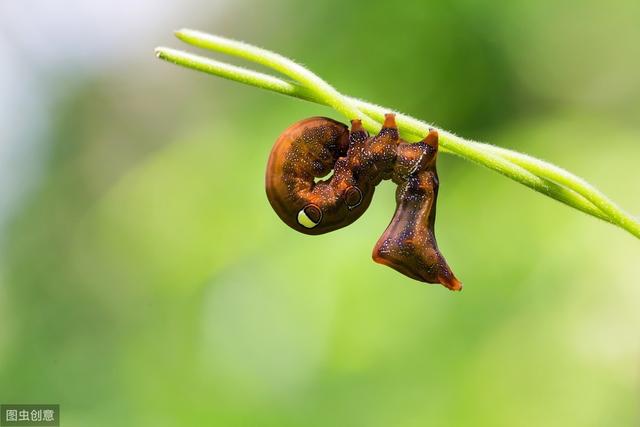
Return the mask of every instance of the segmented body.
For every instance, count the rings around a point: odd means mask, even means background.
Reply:
[[[436,203],[439,184],[436,168],[438,145],[438,133],[432,130],[420,143],[409,143],[400,139],[393,114],[387,114],[382,130],[371,138],[358,120],[352,121],[352,128],[328,118],[314,117],[297,122],[284,131],[276,142],[271,152],[266,172],[266,190],[269,201],[280,218],[292,228],[306,234],[322,234],[349,225],[362,215],[371,202],[376,185],[385,179],[392,179],[398,186],[396,193],[396,211],[389,225],[374,247],[373,258],[376,262],[387,265],[414,279],[430,283],[440,283],[452,290],[461,290],[461,284],[455,277],[438,249],[434,231]],[[326,179],[321,179],[332,171],[333,175]]]

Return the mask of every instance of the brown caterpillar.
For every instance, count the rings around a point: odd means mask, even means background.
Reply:
[[[314,117],[302,120],[292,125],[282,133],[272,148],[266,172],[266,193],[272,207],[285,223],[299,232],[312,235],[321,234],[349,225],[361,216],[370,204],[376,185],[385,179],[392,179],[398,186],[396,193],[396,211],[389,225],[374,247],[372,256],[374,261],[389,266],[411,278],[428,283],[439,283],[452,290],[462,290],[462,284],[454,275],[437,247],[434,229],[437,196],[439,184],[436,168],[438,145],[438,132],[433,130],[419,143],[409,143],[399,138],[394,114],[386,114],[384,124],[378,135],[371,137],[362,127],[360,120],[351,120],[351,131],[343,124],[328,118]],[[318,180],[333,171],[331,178]]]

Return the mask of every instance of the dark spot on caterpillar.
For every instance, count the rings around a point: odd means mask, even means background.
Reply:
[[[349,209],[352,209],[356,207],[361,203],[362,199],[362,193],[359,188],[352,186],[345,191],[344,199]]]
[[[311,204],[306,206],[303,210],[306,215],[310,220],[316,224],[320,222],[322,217],[322,213],[319,207],[315,205]]]
[[[437,245],[434,230],[437,192],[439,183],[436,168],[438,145],[438,133],[432,129],[421,142],[413,144],[400,140],[394,114],[387,114],[381,132],[372,137],[363,129],[360,120],[353,120],[351,131],[343,124],[328,118],[314,117],[297,122],[285,130],[277,140],[271,152],[266,172],[266,191],[270,203],[278,215],[287,225],[305,234],[323,234],[349,225],[361,216],[370,204],[376,185],[385,179],[392,179],[398,186],[396,193],[396,211],[389,225],[374,247],[372,256],[374,261],[389,266],[411,278],[428,283],[440,283],[452,290],[460,290],[462,286],[448,266]],[[327,179],[318,180],[332,170],[333,174]]]

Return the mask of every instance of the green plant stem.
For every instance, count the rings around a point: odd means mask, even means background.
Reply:
[[[342,95],[327,83],[305,68],[278,54],[243,43],[190,30],[181,30],[175,33],[182,40],[193,45],[249,60],[269,67],[296,81],[291,81],[196,55],[168,48],[157,48],[156,53],[159,58],[189,68],[331,107],[350,119],[361,118],[367,131],[376,132],[384,118],[384,114],[393,110],[353,98]],[[620,208],[603,194],[582,179],[554,165],[521,153],[483,143],[467,140],[439,128],[441,151],[452,153],[498,172],[539,192],[588,214],[616,225],[640,238],[640,223]],[[433,126],[409,116],[396,112],[399,129],[406,138],[418,140]]]
[[[495,155],[487,154],[472,146],[470,141],[466,141],[468,145],[466,152],[461,152],[458,146],[453,146],[460,138],[445,131],[439,130],[442,134],[441,141],[441,151],[452,153],[509,176],[533,189],[593,216],[609,222],[613,222],[610,218],[583,197],[572,190],[561,186],[545,178],[524,172],[516,166],[512,165]],[[309,101],[327,105],[324,101],[303,86],[266,74],[250,70],[211,59],[168,48],[158,48],[157,55],[162,59],[182,66],[214,75]],[[427,132],[429,125],[397,112],[399,126],[404,135],[419,139]],[[384,118],[384,114],[391,110],[352,97],[351,101],[360,109],[381,123]],[[482,153],[485,160],[489,159],[490,163],[483,162]],[[378,129],[370,128],[370,132]]]
[[[535,190],[596,217],[608,221],[609,217],[572,191],[564,188],[549,180],[528,172],[527,170],[500,157],[474,147],[451,133],[440,130],[442,134],[441,143],[444,152],[450,152],[495,170]],[[221,76],[327,105],[326,97],[316,96],[314,91],[307,90],[304,86],[278,79],[272,76],[174,50],[163,50],[159,56],[170,61],[196,69]],[[418,139],[428,131],[429,125],[396,112],[400,130],[411,134]],[[384,113],[390,110],[359,100],[349,99],[368,114],[376,116],[378,121],[382,122]],[[197,42],[198,46],[210,48],[220,46],[222,42],[227,46],[230,42],[216,37],[205,35],[205,42]],[[245,52],[246,44],[231,42],[232,46],[224,50],[232,49],[236,52],[244,52],[241,57],[252,60],[256,58],[255,52]],[[191,41],[202,35],[185,29],[176,33],[180,39]],[[379,123],[364,123],[371,132],[378,129]],[[261,64],[269,66],[270,62],[260,60]]]
[[[241,42],[192,30],[184,29],[175,32],[178,38],[187,43],[195,46],[238,57],[264,65],[281,73],[298,82],[316,95],[322,103],[326,104],[345,116],[352,119],[360,118],[365,126],[378,126],[373,120],[360,112],[352,103],[325,81],[299,64],[283,56],[267,50]]]

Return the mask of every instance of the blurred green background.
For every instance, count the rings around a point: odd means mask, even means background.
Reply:
[[[371,249],[394,213],[394,186],[382,184],[366,214],[350,227],[322,236],[303,236],[286,227],[271,210],[264,193],[264,169],[272,143],[289,123],[316,114],[343,120],[329,109],[158,62],[152,53],[155,45],[183,46],[170,35],[175,28],[190,27],[251,42],[292,57],[321,75],[343,92],[403,111],[465,136],[530,153],[582,175],[633,213],[640,214],[640,1],[480,2],[467,0],[386,2],[184,1],[41,2],[32,0],[0,4],[0,91],[0,375],[0,403],[60,403],[63,426],[628,426],[640,424],[640,242],[625,232],[547,199],[494,173],[451,156],[440,156],[441,183],[437,230],[441,249],[465,287],[462,294],[415,282],[370,260]]]

